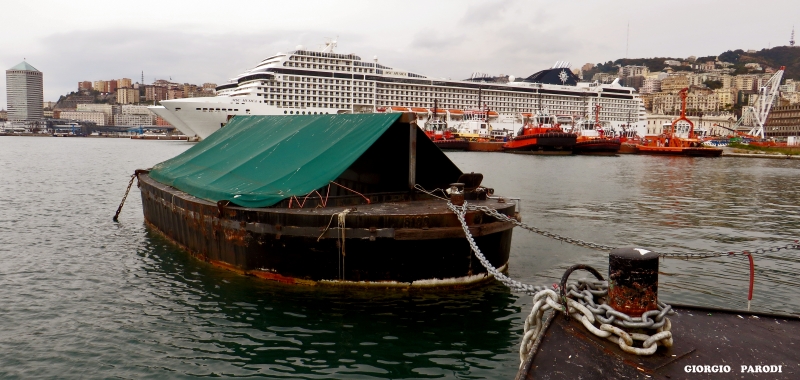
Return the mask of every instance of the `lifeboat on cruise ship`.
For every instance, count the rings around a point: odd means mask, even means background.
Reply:
[[[647,136],[643,145],[637,146],[637,153],[641,154],[662,155],[698,156],[717,157],[722,155],[723,149],[711,147],[705,145],[702,139],[698,138],[694,130],[694,123],[686,117],[685,112],[686,108],[687,88],[683,88],[679,94],[682,101],[681,115],[677,118],[668,126],[665,124],[661,134],[657,136]]]
[[[565,132],[557,122],[555,117],[545,113],[537,113],[527,120],[524,125],[513,138],[503,144],[503,150],[515,153],[540,154],[571,154],[574,146],[577,140],[577,135],[573,133]]]
[[[572,151],[577,154],[614,155],[620,150],[621,142],[619,138],[616,138],[607,123],[602,123],[599,117],[600,105],[595,105],[595,120],[583,120],[576,125],[574,131],[577,135],[576,143]]]

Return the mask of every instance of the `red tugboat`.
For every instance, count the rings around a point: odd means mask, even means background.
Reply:
[[[686,106],[686,101],[688,88],[683,88],[679,94],[682,101],[681,116],[673,121],[669,128],[660,135],[656,136],[647,136],[644,145],[637,146],[637,153],[641,154],[662,155],[698,156],[717,157],[722,155],[723,150],[719,148],[715,148],[704,145],[702,140],[697,137],[694,131],[694,124],[685,116]],[[681,120],[688,124],[688,128],[685,134],[675,130]]]
[[[423,129],[425,133],[434,143],[438,147],[443,150],[467,150],[469,145],[467,140],[455,137],[453,133],[453,129],[449,127],[447,121],[443,120],[439,115],[445,115],[444,118],[446,118],[447,111],[438,109],[438,101],[435,99],[431,115],[424,124]]]
[[[515,153],[538,154],[571,154],[577,140],[577,134],[565,132],[556,121],[555,117],[545,113],[540,114],[535,114],[532,119],[524,125],[517,135],[503,145],[503,150]]]
[[[595,121],[585,120],[578,123],[576,130],[578,136],[573,151],[576,154],[614,155],[620,150],[621,142],[619,138],[614,137],[609,128],[605,128],[599,119],[600,105],[595,105]]]

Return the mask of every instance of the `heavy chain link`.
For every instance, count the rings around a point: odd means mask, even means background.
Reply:
[[[465,217],[467,209],[467,205],[465,201],[464,207],[457,207],[448,201],[448,208],[456,214],[461,224],[471,248],[481,263],[487,270],[487,272],[513,291],[532,295],[548,288],[544,286],[536,286],[527,284],[511,279],[496,269],[481,252],[473,238],[469,230]]]
[[[571,316],[582,323],[586,329],[598,337],[607,339],[620,346],[623,351],[637,355],[652,355],[660,344],[670,348],[673,343],[671,330],[671,323],[666,316],[674,313],[669,305],[659,302],[657,310],[647,311],[640,317],[633,317],[613,309],[603,302],[607,294],[607,282],[581,279],[576,283],[567,284],[567,296],[566,303]],[[543,317],[545,312],[549,310],[564,311],[564,305],[559,303],[557,292],[546,288],[533,296],[533,307],[524,324],[524,332],[519,352],[521,365],[527,357],[534,343],[544,331]],[[623,328],[647,329],[656,330],[653,335],[626,332]],[[634,347],[634,340],[642,341],[642,347]],[[594,301],[597,295],[599,304]]]
[[[578,246],[584,247],[601,251],[610,251],[616,248],[611,246],[585,241],[564,236],[543,230],[537,227],[531,226],[499,212],[495,209],[484,206],[465,205],[467,209],[473,211],[481,211],[499,220],[513,223],[517,226],[546,237]],[[729,256],[746,256],[754,254],[774,253],[783,250],[796,250],[800,249],[800,243],[796,239],[794,242],[781,246],[776,246],[752,250],[730,251],[702,252],[662,252],[658,253],[660,257],[666,258],[691,259],[700,259]]]

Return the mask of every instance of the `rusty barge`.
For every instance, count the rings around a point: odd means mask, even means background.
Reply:
[[[401,114],[370,115],[237,116],[223,129],[178,156],[138,174],[144,216],[147,224],[201,260],[247,275],[292,284],[397,287],[464,287],[492,279],[471,250],[458,219],[446,206],[448,197],[463,197],[511,217],[518,217],[515,202],[490,197],[494,190],[481,186],[482,174],[463,174],[413,122],[413,115]],[[469,230],[493,266],[507,269],[513,225],[473,211],[467,215]]]

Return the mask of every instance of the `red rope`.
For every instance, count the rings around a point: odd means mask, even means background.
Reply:
[[[748,301],[752,300],[753,291],[754,283],[754,262],[753,258],[751,254],[747,252],[745,252],[749,260],[750,270],[750,279],[749,288]]]
[[[339,184],[333,181],[330,181],[330,183],[334,184],[347,190],[357,194],[359,195],[366,200],[369,205],[371,203],[369,199],[362,194],[356,191]]]

